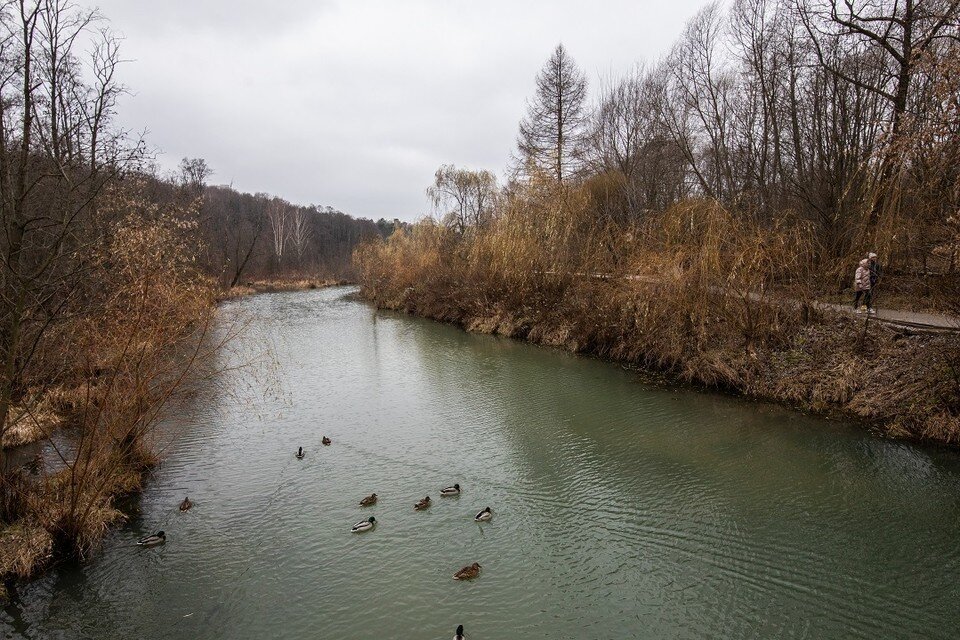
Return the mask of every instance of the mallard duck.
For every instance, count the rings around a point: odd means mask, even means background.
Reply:
[[[299,447],[296,456],[297,459],[303,459],[305,455],[302,447]]]
[[[193,504],[188,497],[185,497],[183,501],[179,504],[179,509],[181,512],[185,512],[192,508]]]
[[[419,511],[420,510],[424,510],[428,508],[431,504],[431,498],[427,495],[425,498],[419,501],[414,505],[414,509]]]
[[[376,504],[377,500],[377,493],[372,493],[371,495],[366,497],[361,500],[359,504],[362,506],[370,506]]]
[[[159,545],[165,543],[166,537],[164,531],[160,531],[155,534],[143,537],[137,541],[137,545],[148,547]]]
[[[465,638],[463,630],[463,625],[458,625],[455,636],[454,635],[454,640],[465,640]]]
[[[479,522],[488,521],[492,518],[492,511],[490,507],[486,507],[486,508],[475,515],[475,521]]]
[[[471,565],[466,566],[457,571],[453,576],[455,580],[467,580],[476,578],[480,572],[481,566],[476,562]]]
[[[451,487],[446,487],[441,490],[441,496],[455,496],[461,493],[460,484],[455,484]]]
[[[376,519],[372,516],[366,520],[358,522],[352,527],[351,531],[354,533],[358,533],[368,531],[372,529],[376,526]]]
[[[321,442],[324,446],[328,446],[332,443],[331,439],[325,436],[324,436],[321,441]]]

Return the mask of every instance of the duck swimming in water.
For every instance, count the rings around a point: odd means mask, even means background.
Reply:
[[[455,484],[451,487],[446,487],[441,490],[441,496],[455,496],[461,493],[460,484]]]
[[[471,565],[466,566],[457,571],[453,576],[455,580],[468,580],[476,578],[480,572],[481,566],[476,562]]]
[[[299,447],[296,456],[297,459],[303,459],[305,455],[302,447]]]
[[[372,493],[371,495],[364,498],[359,502],[360,506],[370,506],[376,504],[377,500],[377,493]]]
[[[414,505],[414,509],[418,511],[427,509],[431,504],[431,498],[427,495],[425,498],[419,501]]]
[[[354,533],[358,533],[368,531],[372,529],[376,526],[376,521],[375,517],[371,516],[368,520],[358,522],[352,527],[351,531]]]
[[[475,515],[475,521],[480,522],[489,521],[492,517],[492,511],[490,507],[486,507],[486,508]]]
[[[164,531],[160,531],[155,534],[143,537],[137,541],[137,545],[148,547],[156,546],[165,543],[166,537]]]
[[[458,625],[454,638],[454,640],[465,640],[465,638],[463,630],[463,625]]]
[[[179,509],[181,512],[185,512],[192,508],[193,504],[188,497],[185,497],[183,501],[179,504]]]
[[[325,436],[324,436],[321,441],[321,442],[324,446],[328,446],[332,443],[331,439]]]

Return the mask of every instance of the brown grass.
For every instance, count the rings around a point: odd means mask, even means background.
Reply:
[[[7,426],[3,433],[1,444],[3,448],[10,448],[32,443],[43,439],[60,426],[63,420],[59,414],[51,409],[48,402],[40,401],[44,404],[31,407],[21,404],[12,406],[7,419]]]
[[[190,211],[164,210],[145,201],[135,189],[100,202],[100,211],[114,221],[108,241],[89,260],[89,275],[97,284],[94,293],[83,300],[45,334],[24,377],[30,391],[22,403],[27,424],[48,436],[53,423],[69,425],[60,438],[47,440],[46,454],[59,456],[58,464],[30,477],[18,469],[5,473],[0,512],[11,535],[5,540],[7,564],[0,564],[0,577],[25,577],[62,558],[85,558],[94,552],[107,529],[125,518],[115,504],[116,497],[139,490],[147,474],[158,459],[153,435],[165,408],[229,336],[212,338],[210,328],[216,309],[215,282],[196,270],[192,256]]]
[[[20,402],[12,406],[7,418],[7,426],[3,433],[2,448],[16,447],[39,441],[49,437],[55,430],[76,421],[78,410],[83,406],[90,391],[88,382],[77,385],[59,385],[43,388],[36,388]]]
[[[33,574],[37,567],[42,566],[52,558],[53,550],[53,539],[47,529],[42,526],[25,522],[19,522],[12,525],[0,526],[0,575],[26,578]]]
[[[464,238],[429,220],[386,240],[359,247],[355,255],[363,295],[380,306],[455,323],[469,330],[504,335],[665,372],[678,380],[758,398],[780,401],[806,410],[846,415],[880,427],[886,434],[960,445],[960,387],[950,372],[950,354],[960,353],[956,337],[902,336],[873,323],[865,330],[863,322],[822,314],[811,304],[823,282],[816,267],[816,244],[812,231],[802,225],[760,226],[732,215],[713,201],[687,201],[637,227],[621,228],[596,219],[590,199],[581,191],[534,184],[513,196],[493,224],[483,231]]]

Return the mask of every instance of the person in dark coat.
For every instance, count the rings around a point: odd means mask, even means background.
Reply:
[[[878,257],[876,253],[870,252],[868,256],[870,276],[871,290],[875,289],[882,273],[882,268],[878,261]]]

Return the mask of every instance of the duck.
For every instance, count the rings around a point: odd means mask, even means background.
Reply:
[[[492,511],[490,507],[486,507],[486,508],[475,515],[475,521],[479,522],[488,521],[492,518]]]
[[[303,459],[305,455],[302,447],[299,447],[296,456],[297,459]]]
[[[321,441],[321,442],[324,446],[328,446],[332,443],[331,439],[325,436],[324,436]]]
[[[451,487],[446,487],[441,490],[441,496],[455,496],[461,493],[460,484],[455,484]]]
[[[455,635],[453,640],[465,640],[465,637],[463,629],[463,625],[458,625]]]
[[[476,578],[479,575],[481,567],[478,563],[475,562],[471,565],[465,566],[455,573],[453,577],[456,580],[468,580]]]
[[[419,501],[414,505],[414,509],[419,511],[427,509],[431,504],[431,499],[428,495],[425,498]]]
[[[372,493],[372,494],[364,498],[359,502],[360,506],[370,506],[376,504],[377,500],[377,493]]]
[[[186,496],[179,506],[179,510],[182,512],[185,512],[192,508],[193,504],[194,503]]]
[[[165,543],[166,537],[164,531],[160,530],[155,534],[143,537],[137,541],[137,545],[141,546],[150,547],[159,545]]]
[[[376,526],[376,518],[372,516],[366,520],[358,522],[352,527],[351,531],[354,533],[358,533],[368,531],[372,529]]]

